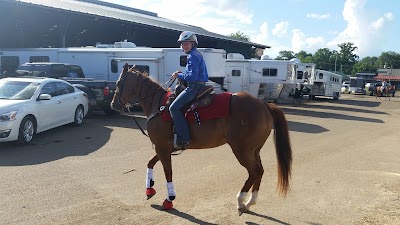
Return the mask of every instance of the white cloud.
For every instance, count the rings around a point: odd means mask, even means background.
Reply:
[[[316,19],[317,19],[321,20],[330,18],[331,15],[329,14],[320,14],[310,13],[306,15],[307,18]]]
[[[201,27],[209,31],[225,35],[236,32],[248,25],[252,23],[253,12],[249,9],[247,0],[222,0],[218,1],[210,0],[201,0],[188,2],[183,0],[133,0],[129,1],[119,0],[114,1],[114,3],[157,13],[159,17],[165,18],[182,23]]]
[[[371,56],[381,52],[385,30],[385,26],[386,26],[388,22],[394,19],[394,15],[390,12],[385,14],[379,18],[374,20],[367,14],[364,7],[366,3],[366,0],[346,0],[343,11],[343,18],[347,23],[347,27],[341,32],[332,40],[328,44],[329,48],[334,49],[338,49],[337,44],[348,42],[354,43],[358,48],[357,54],[362,57],[367,56]]]
[[[252,42],[259,43],[266,43],[268,42],[269,34],[269,29],[268,24],[269,23],[265,22],[260,26],[259,31],[253,32],[254,34],[250,36]]]
[[[272,28],[272,33],[273,35],[278,37],[282,37],[287,34],[287,30],[289,26],[289,22],[284,21],[284,22],[277,23],[273,29]]]
[[[307,52],[313,53],[324,45],[325,41],[323,37],[320,36],[316,37],[307,37],[302,31],[298,29],[294,29],[292,32],[292,37],[291,42],[292,46],[291,50],[296,53],[302,50],[306,51]]]

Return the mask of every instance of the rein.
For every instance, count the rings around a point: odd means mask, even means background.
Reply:
[[[133,118],[135,123],[140,130],[141,130],[142,134],[146,136],[146,137],[150,137],[149,136],[140,125],[137,120],[135,116],[131,114],[131,113],[130,109],[131,105],[130,103],[125,104],[119,97],[119,101],[122,102],[132,118]],[[163,88],[169,83],[170,83],[166,89],[170,88],[174,82],[176,78],[174,78],[170,77],[172,78],[159,87],[158,87],[154,90],[157,90],[161,88]],[[137,100],[138,102],[143,100],[149,97],[151,97],[154,95],[147,95]],[[159,111],[156,113],[154,113],[149,116],[149,118],[153,118],[161,112]],[[149,121],[149,120],[150,119],[146,120]],[[151,93],[153,93],[152,91]]]

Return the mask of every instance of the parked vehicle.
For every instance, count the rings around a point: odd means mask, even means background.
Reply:
[[[342,76],[338,74],[331,72],[317,69],[311,79],[312,88],[310,93],[309,94],[309,98],[312,99],[317,96],[330,97],[335,100],[338,100],[342,91]]]
[[[81,125],[89,107],[88,102],[87,94],[63,80],[48,78],[35,78],[4,78],[0,80],[0,142],[16,141],[21,144],[26,144],[32,141],[35,134],[60,126],[71,123],[77,126]]]
[[[361,94],[365,95],[366,93],[365,89],[365,85],[366,83],[364,78],[362,77],[350,77],[349,90],[349,94]]]
[[[347,93],[348,95],[349,91],[349,85],[347,84],[342,84],[341,91],[341,93]]]
[[[261,58],[261,60],[255,59],[245,59],[244,56],[238,53],[228,53],[226,61],[226,76],[224,82],[224,88],[230,92],[246,92],[263,101],[271,101],[275,102],[293,96],[298,82],[304,83],[303,76],[308,76],[302,71],[300,72],[296,69],[299,62],[295,61],[281,60],[273,60]]]
[[[109,114],[114,112],[110,107],[110,105],[116,86],[115,82],[111,82],[103,80],[99,80],[89,79],[85,78],[82,68],[78,65],[63,63],[41,62],[36,63],[25,63],[19,66],[16,71],[17,76],[27,76],[46,77],[62,79],[67,81],[86,93],[89,99],[89,111],[103,111]]]
[[[93,47],[45,48],[0,49],[0,70],[14,72],[20,64],[30,62],[53,62],[68,63],[81,66],[86,78],[116,82],[118,79],[124,64],[136,65],[137,69],[147,72],[153,80],[164,83],[170,79],[172,73],[178,70],[185,70],[186,64],[187,54],[184,53],[181,48],[160,48],[138,47],[132,42],[123,41],[121,42],[116,42],[112,45],[104,44],[99,44]],[[226,51],[222,49],[202,48],[197,48],[202,55],[207,65],[209,79],[222,85],[225,71]]]

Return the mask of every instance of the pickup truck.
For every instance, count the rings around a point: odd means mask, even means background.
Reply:
[[[34,63],[24,63],[18,67],[14,76],[25,76],[48,77],[61,79],[65,80],[86,93],[89,99],[89,111],[103,111],[109,115],[114,113],[110,106],[116,87],[116,83],[103,80],[95,80],[90,78],[86,78],[81,67],[77,65],[63,63],[41,62],[36,62]]]

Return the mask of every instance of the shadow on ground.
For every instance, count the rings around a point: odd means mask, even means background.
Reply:
[[[115,115],[111,117],[108,117],[104,114],[93,114],[85,118],[84,123],[79,127],[74,127],[70,125],[67,125],[56,128],[37,134],[34,139],[30,144],[23,146],[19,146],[14,142],[0,143],[0,166],[19,166],[40,164],[60,159],[71,156],[84,156],[96,151],[106,144],[109,140],[114,126],[123,127],[134,128],[135,124],[130,122],[131,118],[125,116]]]

